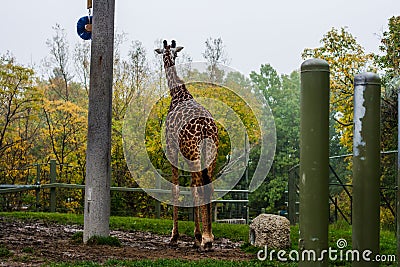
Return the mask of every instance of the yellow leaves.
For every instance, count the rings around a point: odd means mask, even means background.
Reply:
[[[305,49],[302,56],[305,58],[312,57],[324,59],[329,63],[331,73],[330,78],[331,100],[331,110],[334,114],[339,112],[343,115],[339,123],[335,124],[336,131],[340,134],[340,143],[350,151],[352,150],[352,133],[353,95],[354,91],[353,82],[354,75],[372,67],[372,54],[366,54],[363,47],[357,43],[355,37],[344,28],[339,29],[333,28],[326,33],[321,41],[322,46],[314,49]]]
[[[60,163],[67,162],[71,163],[71,159],[66,159],[70,154],[79,152],[84,154],[87,129],[87,112],[86,110],[71,102],[62,100],[53,100],[43,99],[43,109],[46,125],[46,127],[42,130],[44,137],[48,139],[49,148]]]

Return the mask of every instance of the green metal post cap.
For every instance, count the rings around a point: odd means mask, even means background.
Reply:
[[[313,59],[309,59],[303,62],[301,66],[301,72],[314,71],[318,71],[329,72],[329,66],[328,62],[322,59],[314,58]]]
[[[381,81],[381,80],[378,74],[370,72],[366,72],[364,73],[358,74],[354,76],[354,85],[369,85],[367,84],[374,85],[380,85]]]

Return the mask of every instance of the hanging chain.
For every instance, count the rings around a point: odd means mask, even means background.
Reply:
[[[92,14],[92,0],[87,0],[87,6],[88,12],[89,20],[90,22],[90,18]]]

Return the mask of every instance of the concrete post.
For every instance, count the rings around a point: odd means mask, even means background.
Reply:
[[[329,179],[329,90],[330,86],[329,81],[329,66],[326,61],[319,59],[311,59],[304,62],[301,66],[301,110],[300,133],[300,212],[299,216],[300,238],[299,242],[300,256],[299,266],[328,266],[327,255],[323,253],[323,258],[321,260],[322,250],[328,250],[329,197],[328,199]],[[308,252],[313,251],[310,253],[303,253],[307,256],[302,260],[303,252]]]
[[[96,0],[93,4],[93,13],[94,11],[93,21],[91,55],[90,84],[89,99],[88,132],[86,167],[85,203],[84,218],[84,232],[83,239],[85,243],[93,236],[109,236],[110,198],[111,168],[111,125],[112,103],[113,65],[114,27],[115,0]]]
[[[353,250],[357,250],[361,253],[366,250],[373,251],[369,257],[373,258],[379,251],[380,217],[380,101],[381,97],[380,92],[381,87],[379,75],[372,73],[365,73],[354,76],[354,124],[353,147],[353,202],[352,247]],[[379,263],[374,261],[366,262],[360,256],[360,261],[354,261],[352,266],[379,266]]]

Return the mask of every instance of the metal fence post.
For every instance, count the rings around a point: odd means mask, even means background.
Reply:
[[[397,180],[396,201],[396,228],[397,248],[397,259],[399,262],[400,258],[400,87],[398,86],[397,85],[398,99],[398,133],[397,160]]]
[[[380,106],[381,88],[379,75],[372,73],[362,73],[354,77],[354,124],[353,147],[353,200],[352,249],[361,252],[369,249],[372,253],[369,257],[373,259],[375,255],[379,254],[380,214]],[[359,261],[354,261],[352,266],[378,266],[380,263],[373,261],[367,262],[362,259]]]
[[[328,266],[327,255],[321,252],[328,249],[329,200],[329,100],[329,91],[330,86],[329,79],[329,65],[325,60],[317,59],[310,59],[301,64],[301,109],[300,132],[300,200],[299,223],[300,235],[299,246],[300,254],[305,251],[313,251],[316,256],[311,255],[308,257],[300,257],[299,266]],[[322,255],[323,259],[314,260],[321,257]]]
[[[50,190],[50,212],[55,212],[56,210],[56,189],[55,187],[51,187]],[[50,183],[52,184],[56,183],[56,160],[52,159],[50,161]]]
[[[293,169],[289,172],[288,185],[288,215],[291,226],[296,224],[296,197],[297,193],[296,186],[295,181],[296,183],[295,177],[296,179],[295,173],[295,169]]]
[[[41,175],[41,167],[39,163],[36,166],[36,185],[37,187],[35,191],[36,191],[36,211],[39,211],[40,209],[40,193]]]
[[[161,215],[161,204],[159,200],[157,199],[155,199],[155,203],[156,217],[158,219],[160,219]],[[155,178],[156,180],[156,189],[161,189],[161,182],[159,174],[158,176],[157,174]]]

